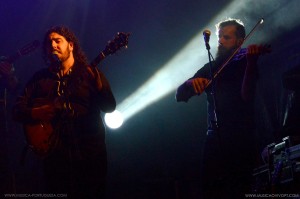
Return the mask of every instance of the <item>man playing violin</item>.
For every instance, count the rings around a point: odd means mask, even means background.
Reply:
[[[257,61],[262,52],[263,47],[258,45],[249,45],[246,50],[240,50],[235,56],[228,60],[236,50],[240,48],[244,41],[245,37],[245,28],[242,22],[237,19],[228,19],[217,24],[216,25],[218,40],[218,49],[216,59],[212,61],[211,65],[208,63],[198,70],[194,76],[186,81],[178,87],[176,94],[176,100],[186,102],[193,96],[200,95],[205,91],[207,98],[208,125],[203,157],[203,173],[202,189],[204,194],[204,198],[244,198],[244,194],[250,193],[251,175],[254,164],[255,153],[254,142],[254,97],[258,75],[258,68]],[[211,79],[223,64],[223,63],[227,63],[220,73],[213,80]]]

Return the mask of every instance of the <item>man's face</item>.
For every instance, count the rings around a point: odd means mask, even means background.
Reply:
[[[222,28],[218,31],[218,44],[219,42],[217,56],[223,56],[229,54],[242,44],[243,40],[244,39],[238,38],[237,39],[236,32],[236,27],[233,25],[229,25]]]
[[[63,36],[57,33],[54,32],[49,34],[49,39],[50,43],[48,51],[49,55],[50,53],[51,55],[56,54],[60,61],[63,62],[65,61],[69,58],[71,53],[73,53],[73,44],[72,42],[68,42]]]

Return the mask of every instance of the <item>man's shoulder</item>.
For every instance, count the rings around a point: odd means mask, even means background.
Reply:
[[[208,77],[208,76],[210,73],[210,63],[208,63],[204,64],[195,74],[194,77]],[[215,61],[212,61],[211,63],[213,68],[215,65]]]

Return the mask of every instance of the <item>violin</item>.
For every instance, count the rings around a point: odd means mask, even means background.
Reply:
[[[237,61],[242,59],[247,55],[248,51],[248,49],[246,48],[242,48],[233,56],[232,60]],[[265,45],[260,45],[259,48],[259,54],[262,55],[267,54],[265,53],[270,53],[271,51],[271,45],[269,44],[263,44]]]

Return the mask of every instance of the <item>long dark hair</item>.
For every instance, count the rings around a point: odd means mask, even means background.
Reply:
[[[87,66],[88,64],[87,58],[85,54],[80,47],[79,42],[76,36],[75,35],[68,27],[64,26],[53,26],[47,31],[44,37],[43,44],[43,57],[46,63],[49,64],[50,64],[50,59],[51,61],[50,55],[47,49],[48,49],[50,44],[49,35],[54,32],[64,37],[68,42],[72,42],[74,47],[73,48],[73,53],[75,61],[81,65]]]

